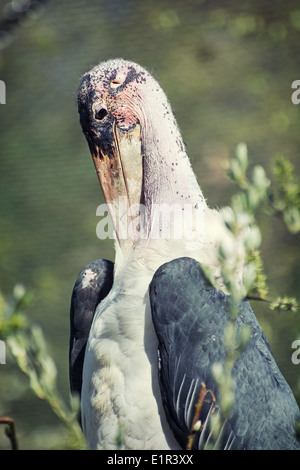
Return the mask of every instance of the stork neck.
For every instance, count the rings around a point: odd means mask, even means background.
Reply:
[[[144,202],[146,207],[151,213],[151,206],[154,204],[177,204],[182,205],[186,204],[201,205],[206,205],[202,192],[198,184],[185,149],[183,141],[175,119],[168,102],[164,101],[156,101],[155,115],[160,117],[151,116],[153,107],[151,107],[150,115],[153,119],[147,119],[146,125],[142,126],[144,135],[142,136],[144,160]],[[159,111],[156,106],[161,106]]]
[[[167,100],[156,100],[155,107],[151,106],[146,123],[142,126],[143,132],[142,136],[144,161],[143,190],[143,202],[146,212],[144,227],[148,238],[156,231],[162,232],[161,223],[165,225],[169,222],[172,226],[171,230],[172,234],[167,230],[166,238],[181,238],[181,233],[184,239],[184,233],[188,236],[191,231],[202,231],[202,215],[207,206],[201,190],[198,184],[185,149],[183,141],[172,111]],[[151,114],[154,108],[156,118]]]

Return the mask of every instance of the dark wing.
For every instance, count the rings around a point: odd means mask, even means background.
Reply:
[[[70,386],[72,394],[81,394],[82,378],[82,371],[86,345],[94,315],[97,305],[108,295],[113,283],[113,275],[114,263],[110,261],[100,259],[92,262],[85,266],[79,274],[74,287],[71,300],[70,319],[70,337],[69,360],[69,370]]]
[[[209,417],[212,412],[218,413],[219,394],[212,370],[213,363],[224,363],[225,355],[223,338],[226,326],[230,320],[228,312],[230,298],[207,283],[202,273],[199,263],[190,258],[181,258],[162,265],[155,274],[149,290],[153,321],[158,339],[160,388],[167,419],[179,443],[186,450],[195,415],[197,402],[202,404],[200,416],[200,430],[194,433],[193,449],[198,449],[211,444]],[[234,365],[233,372],[235,383],[234,400],[230,415],[224,425],[217,444],[224,449],[289,449],[300,448],[294,433],[295,422],[299,415],[299,410],[291,390],[277,367],[268,344],[248,301],[243,301],[240,306],[240,314],[236,320],[239,333],[245,324],[250,328],[251,336]]]

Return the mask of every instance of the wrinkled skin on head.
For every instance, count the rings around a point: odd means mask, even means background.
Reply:
[[[119,59],[114,61],[110,61],[95,67],[89,72],[83,76],[78,93],[78,106],[80,117],[80,123],[90,146],[96,144],[106,152],[109,152],[113,139],[113,121],[119,129],[127,131],[143,121],[142,108],[143,110],[141,86],[147,81],[152,81],[155,83],[150,74],[137,65]]]

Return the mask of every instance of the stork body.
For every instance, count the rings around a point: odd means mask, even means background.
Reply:
[[[238,245],[224,225],[218,212],[208,208],[190,165],[182,140],[168,101],[156,81],[140,66],[121,60],[115,60],[97,66],[84,76],[79,91],[79,109],[81,124],[90,148],[105,197],[109,207],[116,231],[116,256],[112,288],[96,307],[94,317],[87,320],[90,325],[88,339],[80,343],[71,338],[71,358],[73,349],[80,356],[85,348],[81,395],[82,426],[90,448],[116,448],[119,435],[124,449],[181,449],[186,445],[202,383],[208,383],[217,397],[217,388],[213,378],[212,367],[215,362],[224,360],[223,337],[226,320],[226,296],[219,297],[213,292],[209,313],[215,321],[206,325],[207,289],[201,276],[193,287],[197,291],[199,307],[194,304],[191,309],[191,290],[185,289],[180,296],[174,291],[174,305],[163,304],[177,284],[170,283],[166,292],[158,288],[159,267],[179,258],[185,263],[196,262],[209,267],[216,279],[220,276],[218,261],[218,245],[221,239],[232,253],[234,264],[238,259],[241,267],[236,274],[236,282],[241,282],[243,259],[243,244]],[[298,446],[292,430],[299,410],[291,392],[275,365],[272,369],[262,368],[268,380],[260,382],[260,370],[249,375],[254,382],[253,390],[265,400],[271,388],[277,400],[289,410],[283,423],[284,437],[278,440],[273,433],[278,424],[268,405],[263,405],[256,411],[264,421],[242,427],[243,415],[248,405],[247,394],[243,394],[226,426],[222,444],[223,448],[292,448]],[[257,346],[256,342],[251,342],[236,370],[237,384],[249,365],[249,358]],[[260,441],[252,438],[256,425],[274,429],[267,441],[262,434]],[[199,335],[189,344],[189,325],[198,324]],[[194,448],[201,448],[208,437],[203,430],[195,440]],[[78,296],[86,294],[90,282],[79,281]],[[249,305],[248,321],[256,334],[257,322]],[[71,381],[76,381],[82,369],[71,364]],[[207,424],[210,412],[204,406],[201,417],[202,422]],[[270,356],[259,355],[262,364],[270,362]],[[214,354],[213,335],[220,346]],[[121,211],[121,198],[126,200],[126,211]],[[71,322],[76,321],[77,315],[75,310]],[[208,335],[199,334],[203,327]],[[218,314],[222,320],[218,328]],[[181,324],[183,336],[178,333]],[[170,264],[176,272],[178,266]],[[206,299],[204,307],[200,299]],[[168,220],[167,227],[161,223]],[[196,347],[191,352],[191,343]],[[274,392],[279,388],[283,393]]]
[[[144,241],[137,244],[133,253],[124,261],[124,265],[116,270],[113,287],[107,296],[97,307],[93,324],[89,337],[83,374],[82,403],[82,425],[91,448],[96,448],[104,442],[106,448],[116,448],[116,439],[120,429],[124,429],[123,444],[126,449],[180,449],[180,445],[176,441],[167,421],[162,403],[159,382],[157,349],[158,343],[153,324],[148,292],[150,284],[157,269],[166,262],[187,253],[186,248],[179,252],[177,242],[175,246],[176,250],[172,250],[171,243],[155,240],[152,247]]]
[[[144,259],[134,256],[127,265],[116,274],[113,287],[107,297],[97,308],[94,322],[89,338],[84,367],[82,395],[82,424],[89,446],[94,449],[103,446],[109,449],[116,449],[117,435],[123,431],[122,446],[126,449],[159,449],[180,448],[168,426],[162,405],[158,380],[157,353],[157,338],[153,327],[149,302],[148,288],[155,272],[146,266]]]

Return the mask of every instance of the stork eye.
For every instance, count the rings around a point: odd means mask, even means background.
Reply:
[[[116,88],[121,85],[121,82],[118,80],[115,79],[111,81],[110,84],[110,88],[114,89],[115,88]]]
[[[103,120],[107,114],[107,110],[105,108],[101,108],[100,110],[95,113],[95,119],[98,120]]]

